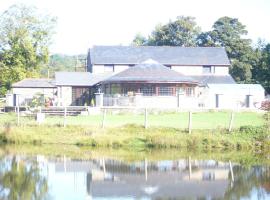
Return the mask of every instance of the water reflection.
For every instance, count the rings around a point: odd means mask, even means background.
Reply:
[[[41,175],[38,167],[37,166],[37,162],[33,161],[29,163],[27,161],[29,160],[19,159],[21,157],[13,156],[11,157],[7,157],[1,160],[0,165],[0,199],[44,199],[48,190],[47,182],[46,178]]]
[[[189,157],[184,159],[174,160],[150,161],[146,159],[142,161],[132,162],[126,162],[118,160],[103,158],[83,161],[81,160],[72,160],[64,156],[59,158],[46,158],[42,156],[30,157],[15,156],[7,156],[1,159],[0,186],[0,199],[18,199],[18,197],[26,197],[20,199],[126,199],[233,199],[270,199],[270,166],[255,166],[247,168],[236,163],[232,163],[232,171],[229,163],[212,160],[193,160]],[[232,179],[232,172],[234,176],[234,182]]]

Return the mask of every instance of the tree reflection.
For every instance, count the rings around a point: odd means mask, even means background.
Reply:
[[[268,187],[269,187],[270,175],[270,167],[262,167],[254,166],[256,167],[247,168],[239,166],[235,166],[234,168],[235,180],[232,187],[228,187],[228,189],[225,194],[224,199],[239,199],[245,197],[250,197],[250,196],[252,189],[256,189],[258,191],[257,195],[260,195],[260,198],[264,198],[263,197],[265,193],[263,192],[265,191],[269,193],[270,191]]]
[[[44,199],[47,193],[48,189],[47,179],[41,175],[36,161],[30,164],[27,164],[22,161],[17,161],[15,156],[14,156],[9,167],[2,159],[1,163],[0,174],[0,199],[35,199],[39,200],[40,199]]]

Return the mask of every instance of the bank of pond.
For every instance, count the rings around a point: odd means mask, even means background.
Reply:
[[[131,124],[118,127],[104,128],[80,126],[66,126],[66,127],[42,125],[22,126],[11,126],[7,124],[0,128],[0,142],[4,144],[33,144],[37,145],[44,144],[75,145],[80,146],[103,147],[139,149],[171,148],[206,149],[220,149],[229,150],[252,149],[258,151],[269,150],[270,146],[270,138],[269,129],[265,126],[243,126],[230,132],[226,129],[218,129],[192,130],[192,134],[187,131],[189,130],[164,127],[150,127],[146,129],[145,127]]]

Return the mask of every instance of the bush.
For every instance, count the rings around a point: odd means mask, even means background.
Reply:
[[[263,101],[261,107],[261,109],[266,111],[270,111],[270,100],[265,100],[267,101]]]

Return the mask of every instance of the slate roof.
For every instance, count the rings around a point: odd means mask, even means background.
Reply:
[[[230,76],[232,75],[196,75],[192,76],[189,76],[195,80],[197,80],[201,85],[214,84],[236,84],[236,83],[232,77]]]
[[[208,84],[208,87],[212,89],[212,91],[220,91],[221,93],[230,92],[230,93],[232,92],[239,95],[242,93],[246,94],[254,94],[258,92],[264,92],[264,88],[259,84]]]
[[[162,64],[166,65],[202,65],[229,66],[230,62],[228,58],[224,48],[218,47],[180,47],[158,46],[94,46],[90,51],[90,56],[91,64],[138,64],[148,59],[152,59],[157,61]]]
[[[13,84],[12,85],[13,88],[53,88],[57,87],[55,85],[55,81],[51,79],[33,78],[27,78]]]
[[[183,75],[177,72],[172,70],[165,66],[155,61],[151,60],[148,60],[144,62],[133,67],[131,67],[115,75],[110,77],[103,82],[138,82],[159,83],[192,83],[196,84],[199,82],[195,80],[188,76]]]
[[[92,86],[106,79],[112,75],[113,74],[93,74],[89,72],[55,72],[55,84],[58,86]]]

